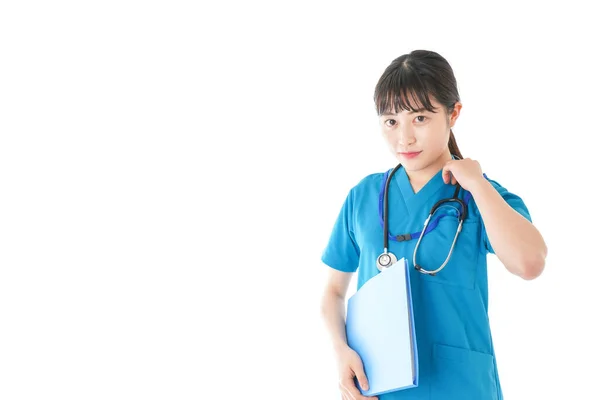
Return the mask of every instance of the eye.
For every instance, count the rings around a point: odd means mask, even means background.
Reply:
[[[417,116],[416,118],[418,122],[426,122],[424,121],[428,118],[426,116],[420,115],[421,116]]]
[[[395,126],[396,122],[396,121],[392,119],[389,119],[384,122],[384,123],[386,126],[391,127]]]

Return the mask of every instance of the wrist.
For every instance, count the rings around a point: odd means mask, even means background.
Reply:
[[[482,175],[481,177],[472,182],[469,186],[468,191],[471,192],[474,197],[482,191],[483,191],[490,185],[486,178]]]
[[[348,346],[347,342],[340,340],[338,341],[336,341],[333,345],[334,351],[338,354],[342,353],[343,352],[348,349],[349,346]]]

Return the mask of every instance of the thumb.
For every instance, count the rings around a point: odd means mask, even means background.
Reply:
[[[355,366],[354,371],[357,379],[360,385],[363,390],[368,390],[369,388],[368,381],[363,368],[362,365],[360,365],[356,367]]]
[[[449,183],[451,178],[452,178],[452,175],[450,167],[451,162],[449,162],[445,164],[442,170],[442,177],[445,184]]]
[[[452,172],[450,168],[451,167],[447,165],[443,167],[442,176],[444,183],[448,184],[450,183],[454,185],[457,181]]]

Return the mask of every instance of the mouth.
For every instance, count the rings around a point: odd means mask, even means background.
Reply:
[[[422,152],[418,151],[420,152],[402,152],[398,153],[401,157],[409,159],[414,158],[420,154]]]

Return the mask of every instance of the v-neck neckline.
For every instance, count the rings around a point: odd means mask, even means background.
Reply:
[[[394,179],[400,190],[407,206],[411,212],[415,211],[422,207],[427,201],[431,197],[443,187],[446,185],[442,178],[442,169],[439,170],[420,190],[415,193],[413,189],[408,176],[403,166],[396,172]]]

